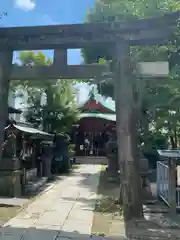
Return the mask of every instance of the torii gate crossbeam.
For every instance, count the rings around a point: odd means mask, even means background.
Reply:
[[[135,167],[132,141],[133,135],[130,128],[131,115],[132,111],[132,87],[130,84],[130,76],[132,69],[130,69],[129,54],[130,45],[161,44],[167,43],[175,29],[177,20],[180,18],[180,11],[152,19],[143,19],[129,22],[119,23],[115,22],[109,23],[79,24],[52,26],[32,27],[0,28],[0,115],[0,145],[1,147],[4,139],[4,128],[8,113],[8,96],[9,82],[11,78],[26,77],[27,73],[33,79],[40,76],[44,70],[49,78],[62,75],[67,75],[75,77],[81,77],[85,75],[82,70],[83,66],[75,68],[66,65],[66,53],[60,54],[50,69],[44,68],[34,69],[31,74],[27,68],[17,68],[12,70],[12,54],[14,50],[59,49],[64,49],[66,52],[68,48],[83,48],[95,44],[99,46],[103,45],[110,50],[113,56],[115,79],[115,89],[118,90],[116,96],[117,131],[118,139],[118,146],[120,147],[123,158],[123,162],[119,160],[121,171],[124,174],[123,183],[124,188],[123,201],[125,207],[124,211],[126,219],[131,216],[130,208],[137,208],[141,205],[136,187],[132,188],[131,184],[137,184],[137,175],[131,177],[133,165]],[[101,73],[100,67],[94,75]],[[130,199],[130,191],[134,198]],[[59,60],[63,64],[58,66]],[[87,69],[86,73],[88,77],[92,74],[87,74]],[[72,73],[66,72],[71,70]],[[119,97],[123,94],[123,98]],[[50,72],[48,76],[48,71]]]

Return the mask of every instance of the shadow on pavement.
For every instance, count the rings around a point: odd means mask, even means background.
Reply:
[[[155,240],[153,239],[160,240],[170,240],[168,239],[176,240],[180,239],[180,229],[174,228],[166,228],[158,226],[159,225],[151,221],[145,219],[141,219],[139,220],[134,220],[126,222],[125,221],[126,237],[127,235],[128,239],[131,239],[136,240],[134,239],[141,240]]]
[[[158,201],[154,204],[151,204],[147,206],[149,210],[145,213],[145,218],[139,220],[135,220],[129,221],[124,223],[125,225],[126,234],[129,239],[153,240],[154,239],[160,240],[173,239],[180,239],[180,227],[175,224],[177,223],[171,221],[168,217],[168,208],[162,202]],[[119,182],[109,182],[107,177],[107,173],[104,169],[101,173],[99,186],[98,187],[98,194],[104,198],[108,198],[111,196],[114,200],[118,199],[119,195]],[[81,182],[84,186],[84,187],[91,188],[91,191],[93,191],[91,182],[95,176],[90,174],[83,174],[84,177]],[[150,177],[152,192],[155,197],[156,193],[156,171],[155,169]],[[89,199],[81,197],[77,199],[84,204],[85,209],[87,205],[87,211],[88,209],[88,205],[91,205],[91,201],[93,200],[93,194]],[[72,200],[67,198],[66,198],[66,200]]]
[[[66,186],[62,185],[57,186],[47,193],[48,197],[52,194],[56,194],[49,198],[51,205],[46,209],[45,205],[48,198],[44,194],[44,205],[42,206],[43,210],[38,209],[41,208],[41,204],[35,206],[29,205],[31,211],[23,213],[18,215],[18,217],[13,219],[5,225],[5,227],[0,228],[0,240],[58,240],[68,240],[95,239],[99,240],[108,239],[108,238],[101,236],[93,236],[86,233],[91,233],[91,224],[87,225],[83,225],[87,216],[81,218],[77,218],[77,215],[79,212],[83,214],[85,209],[91,211],[94,204],[94,199],[90,197],[93,196],[96,190],[96,187],[92,187],[91,184],[93,185],[93,181],[97,182],[98,174],[86,174],[86,167],[83,173],[73,172],[67,179],[64,175],[57,178],[62,180],[66,178]],[[43,219],[43,214],[46,210],[49,215]],[[90,188],[93,192],[85,191],[84,192],[83,188]],[[69,188],[70,192],[64,188],[68,185],[72,187]],[[55,213],[54,216],[52,212],[57,209],[58,207],[59,211]],[[37,211],[32,211],[32,207],[37,208]],[[85,195],[89,194],[90,196],[89,198]],[[68,218],[71,214],[73,218]],[[70,206],[66,203],[71,202]],[[36,201],[40,201],[39,197]],[[74,212],[70,211],[74,208]],[[77,185],[80,185],[79,190]],[[59,217],[58,214],[63,214]],[[75,198],[72,198],[74,194]],[[65,211],[62,211],[64,207]],[[44,221],[39,221],[40,219]],[[63,200],[61,204],[61,200]],[[33,212],[32,214],[29,212]],[[78,207],[80,205],[79,209]]]
[[[97,191],[98,195],[100,195],[104,197],[108,197],[111,196],[116,199],[117,198],[119,198],[119,182],[112,182],[108,181],[108,174],[104,166],[100,170],[100,178],[99,175],[99,173],[91,174],[82,174],[83,178],[80,183],[81,184],[85,186],[83,187],[90,188],[93,192],[95,191],[94,187],[92,188],[93,185],[92,182],[99,177],[99,178],[99,182]]]
[[[75,240],[79,240],[83,239],[84,240],[88,239],[101,240],[105,239],[107,240],[109,239],[104,237],[98,236],[94,236],[82,233],[76,232],[78,231],[68,232],[64,230],[61,230],[59,226],[39,226],[37,227],[24,228],[18,227],[20,228],[5,227],[0,229],[0,239],[3,240],[31,240],[35,239],[40,240],[66,240],[70,239]]]

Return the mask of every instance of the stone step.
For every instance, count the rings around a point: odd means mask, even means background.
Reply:
[[[28,193],[34,193],[38,191],[47,183],[48,179],[47,177],[42,177],[44,178],[39,179],[36,181],[28,182],[25,187],[25,192]]]

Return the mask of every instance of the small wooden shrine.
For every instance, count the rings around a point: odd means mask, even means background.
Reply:
[[[76,146],[76,155],[81,156],[85,155],[86,156],[92,155],[99,156],[105,156],[105,145],[107,142],[111,133],[115,131],[116,114],[115,113],[115,104],[107,101],[101,95],[92,93],[88,99],[81,107],[81,112],[80,119],[77,125],[74,129],[74,142]]]
[[[53,135],[39,130],[34,128],[30,124],[24,123],[18,123],[13,120],[10,122],[9,120],[9,125],[5,127],[5,137],[4,142],[2,146],[2,156],[0,168],[1,175],[0,180],[0,195],[3,196],[20,197],[25,189],[26,184],[30,181],[37,178],[43,176],[43,169],[45,169],[45,175],[49,178],[47,172],[51,171],[51,169],[47,163],[47,161],[51,161],[51,158],[47,159],[43,158],[43,152],[44,147],[42,143],[44,141],[53,141]]]

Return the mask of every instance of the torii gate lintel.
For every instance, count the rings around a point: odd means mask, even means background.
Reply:
[[[167,41],[174,32],[174,27],[180,16],[180,11],[175,13],[167,14],[164,16],[152,19],[143,19],[131,22],[119,23],[102,23],[86,24],[68,25],[54,26],[32,27],[8,28],[0,28],[0,101],[1,105],[0,110],[0,147],[4,140],[4,128],[7,117],[8,101],[7,103],[8,95],[9,81],[11,77],[15,79],[29,77],[32,79],[39,78],[42,73],[43,77],[48,76],[49,79],[65,75],[70,78],[90,76],[100,76],[104,70],[108,70],[106,66],[96,66],[93,71],[92,66],[80,66],[79,67],[67,66],[67,48],[82,48],[96,44],[106,44],[110,46],[114,45],[114,53],[123,53],[121,57],[119,54],[115,55],[115,61],[116,65],[114,70],[116,87],[121,86],[121,91],[123,99],[122,103],[120,93],[116,99],[117,127],[118,142],[119,148],[121,144],[121,151],[124,158],[124,169],[121,169],[124,174],[124,186],[126,186],[130,178],[133,184],[136,183],[136,176],[131,178],[132,169],[134,165],[134,158],[131,141],[134,137],[130,129],[132,98],[132,94],[129,89],[131,71],[127,66],[129,63],[129,45],[161,44]],[[34,50],[37,49],[41,50],[50,49],[55,49],[54,64],[48,67],[16,68],[12,69],[12,52],[15,50]],[[129,198],[129,192],[125,192],[123,201],[127,211],[124,211],[126,221],[129,216],[130,209],[137,206],[138,197],[136,189],[137,184],[132,191],[134,191],[133,199]],[[123,123],[123,134],[120,124]],[[58,49],[64,49],[61,53]],[[119,108],[125,106],[123,110]],[[120,111],[124,113],[119,115]],[[119,156],[119,164],[121,162]],[[139,200],[139,206],[141,205]],[[59,65],[60,61],[61,67]]]

